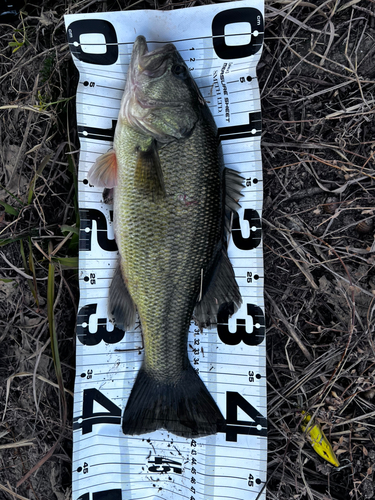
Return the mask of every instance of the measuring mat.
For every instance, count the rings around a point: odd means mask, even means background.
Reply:
[[[168,11],[141,10],[65,16],[67,35],[74,62],[80,74],[77,92],[77,119],[80,142],[79,174],[80,249],[79,258],[80,301],[77,323],[76,370],[73,429],[73,500],[139,500],[144,499],[177,500],[265,500],[267,452],[265,323],[263,293],[263,264],[261,220],[263,189],[260,145],[261,125],[260,102],[256,66],[261,54],[264,31],[263,2],[247,0]],[[143,359],[142,338],[139,320],[131,333],[115,328],[108,318],[107,309],[108,292],[118,258],[117,247],[114,239],[112,206],[103,202],[103,190],[89,185],[87,174],[97,157],[111,148],[133,44],[138,35],[145,36],[150,51],[168,42],[174,43],[190,70],[216,121],[222,143],[225,166],[239,172],[245,179],[241,208],[234,214],[228,250],[243,300],[242,306],[231,318],[224,312],[219,314],[217,328],[200,330],[191,322],[187,348],[190,361],[219,407],[226,421],[216,435],[192,439],[178,437],[162,429],[153,433],[137,436],[124,435],[121,426],[122,415],[135,379]]]

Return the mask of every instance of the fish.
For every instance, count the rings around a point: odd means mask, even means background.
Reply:
[[[144,343],[144,358],[127,401],[122,420],[122,429],[125,435],[140,435],[163,429],[178,436],[190,438],[217,434],[226,422],[217,404],[188,358],[187,338],[192,317],[200,329],[216,324],[219,309],[225,307],[234,313],[241,306],[242,298],[227,251],[231,214],[239,208],[243,179],[235,170],[225,168],[218,130],[208,106],[182,57],[173,44],[169,43],[149,52],[145,37],[139,35],[134,43],[113,141],[113,148],[99,157],[89,171],[89,184],[113,190],[113,214],[114,231],[119,253],[119,262],[109,289],[108,310],[118,328],[128,331],[134,326],[138,312]]]

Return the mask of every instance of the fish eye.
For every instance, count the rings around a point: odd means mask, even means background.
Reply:
[[[185,66],[181,64],[174,64],[171,69],[171,70],[174,75],[175,76],[180,79],[185,79],[187,76],[187,70]]]

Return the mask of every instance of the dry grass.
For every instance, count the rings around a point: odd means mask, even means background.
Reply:
[[[269,499],[311,499],[374,498],[373,469],[375,461],[375,358],[374,354],[375,264],[374,224],[375,210],[374,129],[374,96],[375,68],[372,63],[375,46],[374,1],[316,2],[267,2],[267,37],[259,71],[263,110],[263,144],[265,177],[264,242],[268,326],[269,440]],[[301,410],[309,410],[321,422],[341,464],[338,470],[322,462],[305,441],[300,428]]]
[[[375,281],[374,204],[375,15],[375,0],[266,1],[266,41],[259,69],[263,111],[264,195],[264,245],[268,328],[269,438],[268,499],[358,499],[374,497],[373,474],[375,459],[375,354],[374,335]],[[40,5],[27,5],[25,13],[12,24],[0,24],[0,96],[1,180],[0,244],[5,259],[0,258],[0,340],[1,344],[0,383],[0,499],[68,500],[70,496],[72,387],[74,378],[74,330],[78,291],[75,266],[77,217],[75,177],[78,143],[75,126],[74,97],[77,79],[64,34],[63,14],[67,12],[93,12],[127,7],[123,4],[85,0],[60,7],[46,0]],[[338,470],[322,461],[307,443],[300,428],[301,410],[308,410],[320,421],[342,465]],[[55,323],[68,411],[67,420],[58,384],[59,365],[53,362],[49,330]],[[156,8],[197,5],[201,2],[167,2]],[[149,3],[132,1],[136,8],[150,8]],[[51,297],[51,280],[55,280],[55,298]],[[25,477],[34,467],[38,471]]]

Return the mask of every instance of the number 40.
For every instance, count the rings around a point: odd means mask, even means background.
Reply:
[[[226,441],[236,442],[238,434],[247,435],[265,436],[267,432],[267,419],[242,396],[236,392],[226,392],[226,413],[227,417],[226,421],[219,431],[226,434]],[[100,424],[115,424],[117,425],[121,423],[121,409],[98,390],[93,388],[83,390],[83,401],[82,416],[74,418],[73,430],[82,429],[83,435],[92,432],[93,425]],[[239,408],[249,416],[250,421],[239,420],[237,414]],[[94,402],[104,408],[106,412],[94,412]]]

